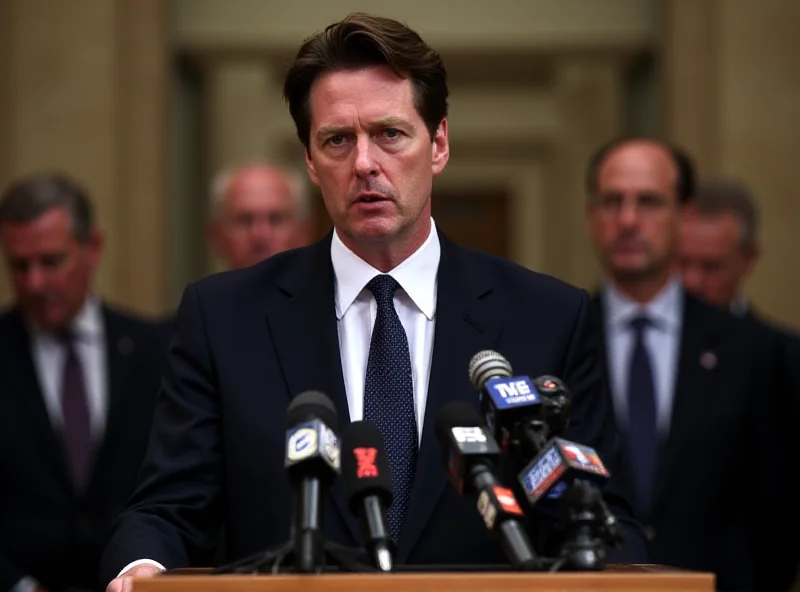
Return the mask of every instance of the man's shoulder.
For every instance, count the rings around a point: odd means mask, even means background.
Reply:
[[[5,340],[10,339],[11,336],[20,334],[17,329],[22,328],[24,332],[24,325],[20,311],[15,306],[11,305],[0,309],[0,339]]]
[[[208,275],[191,283],[187,288],[199,295],[202,300],[215,303],[236,302],[240,306],[246,306],[247,302],[268,300],[274,292],[280,289],[281,280],[297,270],[296,263],[305,261],[310,267],[310,255],[319,254],[319,244],[278,253],[259,263],[247,268],[223,271]],[[313,273],[304,279],[314,281]]]
[[[15,322],[15,317],[19,314],[17,309],[13,306],[5,306],[0,309],[0,327],[6,326],[11,323]]]
[[[554,276],[533,270],[503,257],[454,245],[459,258],[470,265],[480,267],[480,272],[491,279],[502,290],[505,297],[514,300],[522,301],[528,304],[549,304],[565,306],[578,306],[589,299],[587,291]]]
[[[778,334],[786,341],[792,345],[800,348],[800,332],[798,328],[787,323],[773,318],[769,318],[756,312],[751,310],[745,317],[753,322],[758,324],[769,330]]]
[[[768,325],[750,316],[738,316],[725,309],[710,304],[690,294],[686,294],[686,307],[684,315],[684,323],[689,322],[705,328],[709,332],[713,332],[724,342],[733,347],[745,351],[753,351],[766,353],[778,344],[778,333]]]
[[[114,339],[126,337],[145,345],[144,349],[139,346],[138,351],[145,351],[149,353],[164,350],[171,334],[172,326],[171,319],[150,315],[122,306],[103,301],[102,306],[105,323],[105,329],[109,338]]]

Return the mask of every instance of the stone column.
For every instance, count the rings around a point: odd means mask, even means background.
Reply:
[[[548,268],[559,271],[555,272],[561,279],[592,290],[601,277],[587,229],[586,218],[587,198],[584,183],[586,166],[592,152],[603,143],[620,133],[622,129],[622,93],[620,75],[621,69],[618,58],[609,57],[564,58],[557,62],[555,94],[560,114],[560,133],[553,150],[548,183],[549,193],[547,203],[547,250]]]
[[[287,116],[286,107],[282,105],[280,81],[276,78],[267,60],[255,57],[238,59],[226,59],[221,56],[212,58],[204,65],[206,89],[205,132],[206,142],[205,161],[208,190],[213,176],[222,169],[230,166],[263,159],[276,162],[281,158],[281,144],[275,131],[279,119]],[[221,270],[220,264],[209,257],[209,271]],[[207,209],[210,191],[207,190],[203,206]]]
[[[696,156],[702,174],[723,174],[737,177],[749,184],[757,196],[762,212],[761,234],[763,255],[757,272],[748,285],[748,294],[762,313],[800,326],[800,310],[796,302],[800,284],[800,234],[797,229],[800,218],[800,178],[798,174],[797,156],[800,152],[800,38],[796,34],[800,27],[800,3],[793,0],[771,0],[767,2],[750,2],[746,0],[663,0],[665,23],[663,52],[669,58],[666,63],[664,85],[668,106],[666,127],[674,140],[682,144]]]
[[[75,0],[55,3],[44,0],[0,0],[0,103],[0,182],[4,187],[12,178],[42,169],[61,169],[86,186],[93,197],[99,224],[106,236],[106,249],[95,287],[107,299],[145,312],[160,313],[164,303],[164,156],[164,85],[167,61],[164,4],[161,0]],[[0,288],[0,301],[9,299],[8,287]]]

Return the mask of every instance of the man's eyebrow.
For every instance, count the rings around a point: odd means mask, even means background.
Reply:
[[[399,117],[386,117],[372,122],[369,127],[373,129],[394,127],[414,130],[416,126],[404,119]],[[321,127],[316,133],[316,137],[320,139],[330,136],[343,135],[352,132],[352,126],[346,125],[330,125]]]
[[[316,133],[316,138],[322,138],[328,136],[337,135],[341,135],[350,132],[353,128],[349,126],[340,125],[322,126]]]
[[[375,125],[381,127],[391,127],[414,128],[413,124],[410,123],[404,119],[397,117],[389,117],[376,121]]]

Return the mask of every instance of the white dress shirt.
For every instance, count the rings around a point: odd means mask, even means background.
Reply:
[[[382,273],[357,256],[342,243],[335,230],[331,244],[331,257],[335,278],[335,304],[342,369],[351,422],[363,419],[363,404],[366,370],[373,326],[377,315],[377,304],[373,295],[366,287],[368,282]],[[432,357],[437,285],[437,276],[441,250],[435,226],[431,219],[431,231],[421,247],[398,266],[388,272],[400,285],[394,296],[394,305],[407,337],[411,361],[412,377],[418,435],[421,439]]]
[[[645,329],[644,341],[651,359],[657,404],[657,426],[661,434],[668,433],[673,406],[675,383],[677,375],[683,312],[683,289],[678,279],[673,278],[658,295],[645,305],[633,301],[609,283],[604,288],[605,323],[606,345],[611,386],[616,416],[622,427],[627,428],[628,420],[627,382],[634,340],[634,330],[629,323],[638,316],[647,316],[652,324]]]
[[[377,303],[366,285],[372,278],[382,273],[364,261],[343,244],[335,229],[331,244],[331,258],[335,279],[334,296],[342,370],[351,422],[363,419],[363,404],[366,370],[373,326],[377,315]],[[394,305],[409,342],[418,436],[421,440],[432,356],[437,287],[437,278],[441,249],[434,223],[431,219],[431,231],[421,247],[389,273],[400,285],[394,296]],[[139,565],[146,564],[165,569],[160,563],[149,559],[139,559],[124,567],[119,575]]]
[[[107,357],[104,323],[101,302],[95,297],[88,297],[83,306],[70,325],[75,337],[74,347],[83,371],[93,439],[97,441],[102,438],[105,427],[108,408]],[[54,429],[60,430],[63,424],[63,419],[60,399],[64,367],[66,360],[66,349],[56,336],[29,324],[28,328],[32,339],[32,354],[38,380],[50,419]]]

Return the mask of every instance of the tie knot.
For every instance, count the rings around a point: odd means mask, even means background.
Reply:
[[[381,274],[373,278],[366,286],[374,296],[378,306],[393,306],[393,297],[395,292],[399,286],[398,282],[391,276],[387,274]]]
[[[639,316],[634,318],[630,321],[630,325],[633,330],[638,334],[643,334],[644,329],[652,325],[652,322],[649,317],[645,316]]]

